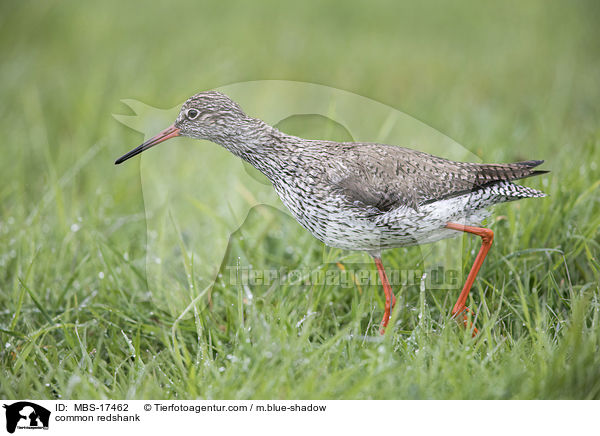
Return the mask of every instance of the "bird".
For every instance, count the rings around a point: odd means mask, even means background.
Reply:
[[[549,171],[536,169],[544,160],[530,160],[512,163],[489,164],[452,161],[409,148],[371,142],[339,142],[301,138],[287,134],[257,118],[247,115],[239,105],[223,93],[215,91],[205,91],[192,96],[183,104],[174,124],[117,159],[114,164],[119,164],[172,137],[183,136],[214,142],[250,164],[266,176],[281,200],[301,226],[326,245],[335,248],[366,252],[373,258],[385,296],[384,314],[380,326],[380,333],[385,334],[396,300],[382,262],[381,251],[400,247],[430,243],[466,232],[481,237],[481,246],[451,313],[451,318],[458,319],[462,316],[465,327],[470,309],[466,307],[468,295],[494,239],[494,231],[481,225],[490,214],[489,208],[497,204],[527,198],[546,197],[545,193],[513,182],[520,179],[544,174]],[[473,337],[479,331],[472,325]]]

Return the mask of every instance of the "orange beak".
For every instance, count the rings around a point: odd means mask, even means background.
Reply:
[[[180,135],[180,129],[175,127],[175,125],[172,125],[155,136],[134,149],[117,159],[115,162],[116,165],[121,163],[136,155],[141,153],[146,150],[166,140]]]

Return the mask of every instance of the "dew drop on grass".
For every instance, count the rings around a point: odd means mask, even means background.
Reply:
[[[247,303],[250,304],[253,298],[253,294],[247,284],[244,284],[243,287],[245,293],[248,300],[251,300]]]
[[[311,316],[316,314],[317,312],[308,311],[306,315],[299,321],[297,322],[296,327],[299,328],[304,322],[307,319]]]

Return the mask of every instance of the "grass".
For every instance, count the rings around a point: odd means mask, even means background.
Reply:
[[[2,157],[0,171],[0,397],[41,399],[130,398],[529,399],[600,398],[600,290],[599,285],[600,171],[598,8],[594,2],[483,5],[477,2],[458,2],[443,11],[430,3],[409,7],[390,2],[375,8],[347,3],[316,5],[182,3],[174,7],[117,2],[98,4],[2,3],[0,50]],[[280,79],[319,83],[365,95],[410,114],[451,137],[487,162],[545,158],[550,174],[523,182],[549,193],[549,198],[500,205],[489,223],[497,237],[472,292],[470,306],[475,309],[480,335],[476,340],[447,317],[458,291],[421,291],[419,283],[398,289],[399,308],[385,337],[375,335],[383,310],[382,292],[375,286],[287,283],[277,286],[229,284],[228,275],[250,265],[256,269],[288,268],[311,272],[332,271],[369,261],[361,255],[326,248],[285,215],[270,207],[256,207],[233,235],[217,281],[211,289],[197,282],[203,262],[178,220],[183,216],[164,220],[158,230],[178,235],[167,242],[177,272],[157,287],[151,276],[157,268],[149,261],[145,206],[138,164],[113,167],[114,158],[141,142],[142,136],[116,122],[110,114],[128,112],[118,101],[131,97],[159,107],[172,107],[194,92],[243,80]],[[428,246],[384,252],[384,264],[390,268],[416,268],[432,255]],[[177,162],[181,183],[195,183],[219,200],[221,182],[193,172],[194,162]],[[281,127],[304,136],[336,135],[328,122],[304,118]],[[452,242],[466,272],[473,260],[479,241],[469,238]],[[218,227],[201,228],[201,238],[209,242]]]

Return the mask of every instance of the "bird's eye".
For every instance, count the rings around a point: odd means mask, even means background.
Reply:
[[[195,109],[190,109],[186,111],[186,116],[189,120],[193,120],[197,118],[199,114],[199,111]]]

